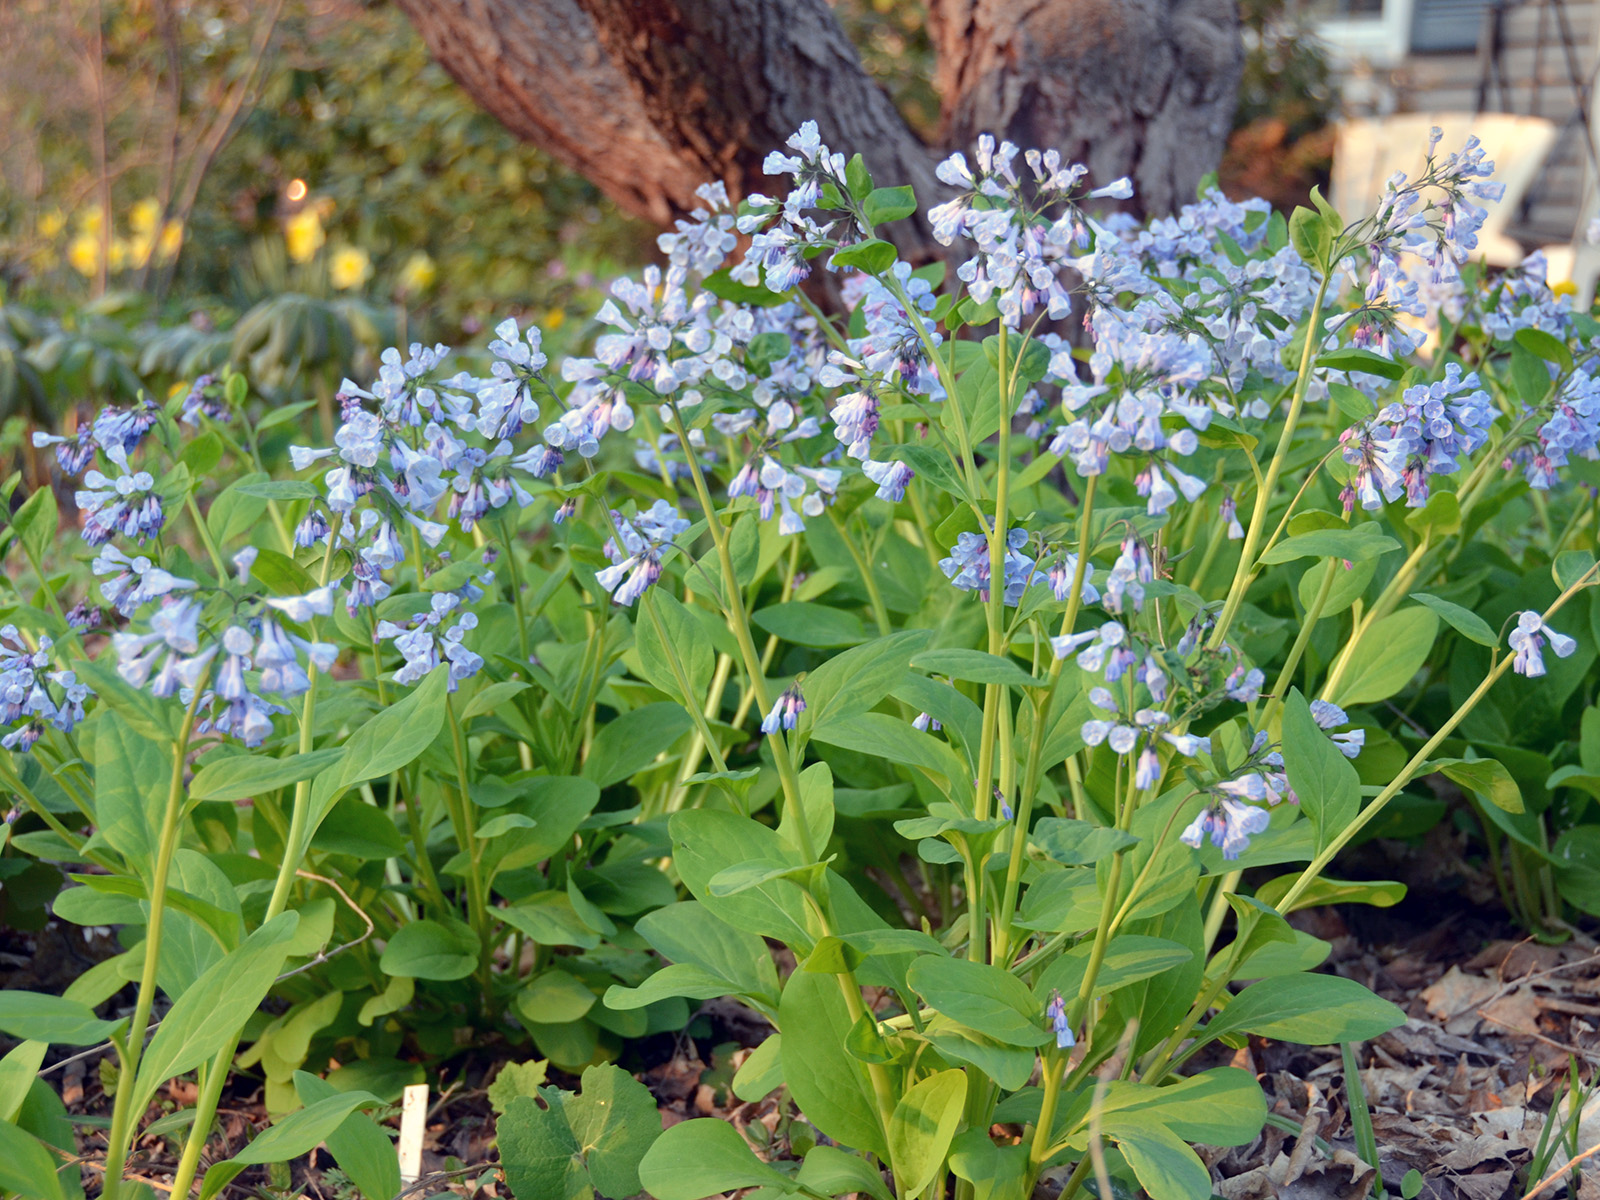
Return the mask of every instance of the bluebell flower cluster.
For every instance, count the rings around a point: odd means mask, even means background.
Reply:
[[[616,604],[630,606],[660,578],[662,554],[691,525],[667,501],[657,500],[651,508],[631,519],[615,511],[610,514],[615,536],[605,544],[605,554],[612,565],[596,573],[596,580],[609,593]]]
[[[49,726],[68,734],[85,718],[85,703],[93,696],[92,690],[70,670],[52,668],[55,664],[55,643],[47,636],[40,636],[31,647],[13,623],[0,627],[0,726],[9,730],[0,740],[5,749],[27,754]]]
[[[1358,499],[1369,510],[1405,495],[1407,507],[1420,507],[1428,503],[1431,476],[1452,474],[1461,467],[1463,460],[1485,444],[1497,411],[1475,372],[1464,374],[1458,364],[1450,363],[1443,379],[1405,389],[1401,399],[1384,406],[1372,419],[1341,434],[1343,460],[1355,470],[1341,497],[1348,513]]]
[[[1546,641],[1558,657],[1565,658],[1573,654],[1577,646],[1576,639],[1558,632],[1543,621],[1541,614],[1534,611],[1523,611],[1518,616],[1517,623],[1509,635],[1508,641],[1514,652],[1513,672],[1530,677],[1538,677],[1547,674],[1542,654]]]
[[[950,555],[940,561],[939,567],[958,589],[976,592],[983,602],[988,603],[991,587],[991,564],[988,536],[969,531],[959,535]],[[1004,557],[1003,602],[1015,608],[1036,573],[1036,560],[1022,551],[1030,542],[1026,529],[1015,527],[1007,530]]]
[[[761,732],[769,736],[782,731],[793,731],[797,726],[800,714],[806,710],[807,705],[799,684],[795,683],[790,685],[774,702],[771,708],[765,715],[760,726]]]

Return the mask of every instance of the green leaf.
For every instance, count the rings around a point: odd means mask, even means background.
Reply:
[[[831,260],[831,266],[841,269],[854,267],[871,276],[880,276],[893,265],[897,257],[897,252],[892,244],[879,239],[869,239],[835,252]]]
[[[1403,1010],[1376,996],[1353,979],[1321,974],[1301,974],[1266,978],[1242,990],[1203,1031],[1208,1041],[1227,1033],[1244,1032],[1298,1044],[1321,1045],[1368,1040],[1405,1023]]]
[[[1430,608],[1407,608],[1383,618],[1370,627],[1352,655],[1341,682],[1331,700],[1342,707],[1388,699],[1411,681],[1431,653],[1436,639],[1439,619]]]
[[[104,1020],[97,1018],[89,1006],[54,995],[18,990],[0,991],[0,1030],[15,1038],[59,1045],[93,1045],[104,1041],[123,1024],[120,1020]]]
[[[529,683],[519,680],[509,680],[493,683],[479,690],[461,711],[459,719],[463,724],[476,716],[493,714],[504,704],[530,687]]]
[[[908,1200],[921,1194],[931,1183],[941,1167],[962,1118],[967,1092],[966,1072],[953,1069],[934,1073],[911,1086],[898,1101],[891,1117],[888,1133],[890,1159],[901,1184],[901,1196]]]
[[[1473,642],[1489,647],[1497,646],[1498,640],[1495,631],[1478,615],[1461,606],[1426,593],[1411,593],[1410,598],[1430,609],[1455,630]]]
[[[1189,1144],[1154,1119],[1123,1115],[1105,1121],[1104,1132],[1115,1141],[1150,1200],[1208,1200],[1212,1191],[1210,1173]]]
[[[6,1054],[0,1061],[0,1122],[14,1122],[42,1065],[48,1046],[43,1041],[23,1041]]]
[[[814,603],[795,601],[775,605],[753,612],[751,622],[764,631],[794,645],[823,648],[857,645],[867,640],[867,633],[859,617],[850,612]]]
[[[546,1024],[560,1024],[582,1019],[596,1002],[597,997],[591,989],[570,973],[558,968],[551,968],[539,974],[517,994],[515,1003],[518,1013],[537,1023]]]
[[[1026,1085],[1038,1060],[1034,1049],[1007,1045],[944,1017],[936,1016],[927,1023],[924,1033],[930,1044],[948,1061],[973,1065],[1006,1090],[1016,1090]]]
[[[858,1156],[829,1145],[817,1145],[807,1152],[795,1181],[811,1192],[827,1196],[836,1196],[851,1193],[870,1195],[877,1200],[893,1200],[877,1166]]]
[[[872,176],[864,161],[863,155],[857,152],[846,163],[845,180],[851,199],[862,203],[873,191],[873,181]]]
[[[1076,819],[1047,817],[1036,823],[1029,840],[1053,860],[1069,866],[1090,865],[1138,843],[1140,839],[1129,832]]]
[[[779,1015],[783,1076],[792,1098],[808,1120],[835,1142],[887,1158],[888,1153],[865,1065],[842,1051],[853,1024],[834,977],[796,970],[784,986]]]
[[[47,485],[36,488],[11,516],[10,522],[20,538],[23,545],[35,559],[43,559],[54,541],[59,525],[58,511],[53,489]]]
[[[1570,371],[1573,367],[1573,358],[1570,350],[1564,341],[1541,329],[1530,327],[1517,330],[1514,336],[1514,342],[1547,362],[1555,364],[1565,371]]]
[[[668,824],[674,846],[674,865],[688,890],[718,918],[741,930],[808,948],[815,939],[800,888],[789,880],[778,880],[732,897],[712,898],[708,885],[711,878],[727,864],[754,859],[783,859],[789,852],[775,830],[730,812],[701,809],[675,813]]]
[[[775,1033],[768,1037],[748,1055],[733,1077],[732,1090],[737,1097],[748,1102],[761,1100],[783,1084],[781,1057],[781,1034]]]
[[[985,1129],[968,1129],[953,1141],[949,1162],[953,1174],[973,1185],[973,1200],[1025,1200],[1024,1183],[1028,1168],[1028,1143],[998,1147]]]
[[[869,193],[864,203],[864,211],[869,225],[876,225],[905,219],[916,212],[917,202],[912,188],[908,184],[896,187],[878,188]]]
[[[1184,1140],[1218,1146],[1246,1145],[1259,1134],[1268,1112],[1260,1084],[1251,1073],[1240,1068],[1221,1066],[1161,1087],[1131,1082],[1114,1082],[1106,1092],[1102,1105],[1102,1116],[1133,1114],[1156,1121]]]
[[[738,993],[738,989],[723,978],[698,965],[686,962],[670,964],[651,973],[639,986],[631,988],[612,984],[605,993],[604,1002],[607,1008],[617,1011],[628,1011],[642,1008],[671,997],[682,997],[693,1000],[707,1000]]]
[[[273,791],[313,777],[339,760],[345,752],[342,748],[330,748],[281,758],[266,755],[246,754],[232,755],[209,762],[195,773],[188,792],[192,801],[234,801]]]
[[[389,979],[383,991],[365,1001],[358,1012],[358,1023],[362,1026],[369,1026],[379,1017],[399,1012],[412,1002],[415,990],[415,979],[409,976],[397,976]]]
[[[1301,558],[1322,558],[1354,562],[1377,557],[1401,547],[1398,542],[1380,532],[1376,522],[1367,522],[1348,528],[1320,529],[1287,537],[1271,547],[1259,560],[1266,564],[1277,564]]]
[[[369,1115],[354,1111],[325,1138],[327,1146],[341,1169],[369,1200],[390,1200],[399,1193],[402,1185],[395,1146]],[[324,1080],[303,1071],[296,1071],[293,1078],[301,1102],[309,1107],[340,1095],[337,1089]]]
[[[38,1139],[11,1123],[0,1121],[0,1189],[29,1200],[65,1200],[55,1158]]]
[[[1429,761],[1422,770],[1441,773],[1454,782],[1508,813],[1519,814],[1526,810],[1519,786],[1504,765],[1493,759],[1448,759]]]
[[[582,1094],[564,1096],[565,1114],[596,1191],[607,1197],[631,1197],[643,1189],[639,1173],[640,1161],[661,1134],[661,1119],[654,1099],[648,1089],[623,1070],[611,1064],[587,1067],[582,1074]]]
[[[660,702],[635,709],[605,724],[594,738],[582,772],[583,777],[604,788],[626,779],[651,765],[656,758],[693,727],[693,719],[680,703]]]
[[[974,649],[951,648],[922,651],[910,660],[911,667],[932,675],[941,675],[956,679],[985,684],[1006,684],[1022,687],[1042,686],[1042,681],[1035,679],[1012,660]]]
[[[269,480],[257,482],[244,482],[236,484],[232,490],[241,495],[258,499],[275,501],[314,500],[320,496],[320,490],[312,483],[307,481],[285,480]]]
[[[206,1173],[200,1200],[209,1200],[220,1193],[246,1166],[285,1163],[310,1151],[333,1135],[359,1107],[382,1104],[377,1096],[363,1091],[339,1092],[335,1091],[274,1125],[229,1160],[212,1166]]]
[[[1307,702],[1298,689],[1292,689],[1284,704],[1282,721],[1284,762],[1290,785],[1298,796],[1315,829],[1318,849],[1325,847],[1357,816],[1360,804],[1360,779],[1355,768],[1326,733],[1316,725]]]
[[[715,651],[702,624],[679,600],[664,589],[652,588],[642,601],[651,611],[641,613],[635,623],[635,644],[646,679],[657,688],[684,703],[702,705],[714,669]],[[656,627],[657,618],[672,650],[676,655],[693,694],[685,697],[667,647]]]
[[[1042,1014],[1027,984],[999,966],[930,955],[917,958],[908,970],[908,983],[932,1008],[964,1025],[1006,1044],[1028,1047],[1041,1046],[1051,1038],[1038,1022]]]
[[[539,1089],[546,1081],[549,1065],[543,1060],[522,1063],[508,1062],[503,1066],[487,1089],[487,1096],[496,1113],[503,1113],[517,1097],[536,1097]]]
[[[1306,908],[1345,903],[1360,903],[1382,908],[1391,907],[1404,898],[1407,889],[1405,884],[1393,881],[1370,881],[1352,882],[1319,877],[1302,893],[1284,914]],[[1279,910],[1279,903],[1299,878],[1299,874],[1288,874],[1264,883],[1257,890],[1256,899]]]
[[[1189,947],[1163,938],[1131,934],[1118,934],[1107,944],[1102,963],[1094,981],[1093,995],[1103,996],[1188,963],[1196,957]],[[1045,969],[1033,991],[1036,1011],[1042,1012],[1053,992],[1059,991],[1065,996],[1074,996],[1078,993],[1094,947],[1091,939],[1077,945]]]
[[[1552,575],[1558,587],[1565,591],[1579,582],[1595,566],[1595,556],[1589,551],[1566,551],[1556,556],[1552,566]]]
[[[251,934],[241,946],[204,972],[194,984],[181,995],[161,1023],[140,1061],[134,1095],[135,1111],[142,1111],[163,1083],[211,1059],[258,1008],[280,972],[300,917],[292,910],[281,914]]]
[[[379,965],[385,974],[439,981],[462,979],[470,975],[477,967],[480,947],[478,938],[466,924],[446,917],[448,923],[427,919],[411,921],[401,925],[382,952]]]
[[[376,714],[356,731],[343,746],[343,758],[318,774],[313,785],[309,818],[298,853],[303,854],[322,821],[343,792],[367,780],[385,776],[411,763],[426,751],[442,730],[446,714],[448,665],[440,665],[400,700]]]
[[[496,1123],[496,1135],[506,1182],[516,1200],[576,1200],[590,1192],[588,1173],[579,1154],[578,1143],[565,1117],[562,1093],[552,1088],[540,1089],[548,1105],[543,1107],[531,1097],[520,1096],[512,1100]]]
[[[809,707],[802,717],[802,727],[819,728],[830,722],[866,712],[876,706],[907,672],[912,657],[925,645],[931,634],[928,630],[908,630],[875,639],[864,645],[847,650],[824,663],[808,676],[802,687]]]
[[[1409,511],[1405,519],[1408,526],[1420,534],[1431,536],[1436,539],[1452,535],[1460,530],[1462,521],[1460,506],[1454,493],[1446,490],[1435,489],[1423,507]]]
[[[747,1188],[775,1187],[788,1194],[796,1191],[798,1183],[759,1160],[741,1134],[730,1124],[712,1117],[684,1121],[664,1131],[646,1153],[638,1171],[640,1185],[655,1200],[702,1200],[706,1197]]]
[[[404,855],[407,847],[404,838],[389,815],[376,805],[368,803],[359,796],[347,794],[338,801],[324,819],[311,840],[312,847],[319,851],[349,855],[367,861],[380,861]]]
[[[94,721],[95,811],[101,835],[144,877],[154,870],[156,832],[152,822],[165,804],[171,780],[171,762],[161,745],[137,731],[116,711],[102,710]]]
[[[1376,375],[1389,380],[1398,381],[1403,378],[1406,370],[1405,365],[1370,351],[1353,347],[1348,347],[1322,353],[1313,364],[1318,368],[1353,373],[1362,373]]]
[[[665,906],[639,919],[634,928],[656,951],[674,964],[691,964],[726,982],[726,991],[748,994],[767,994],[776,999],[778,992],[778,977],[766,944],[756,934],[731,926],[698,901],[686,901]]]
[[[1332,245],[1332,235],[1317,211],[1303,207],[1296,207],[1289,218],[1289,234],[1290,242],[1306,264],[1319,272],[1326,272],[1329,265],[1327,261]]]

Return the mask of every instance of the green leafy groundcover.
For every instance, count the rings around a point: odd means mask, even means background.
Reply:
[[[1545,287],[1538,260],[1491,278],[1463,262],[1492,187],[1479,149],[1439,156],[1349,226],[1323,203],[1285,219],[1207,188],[1179,218],[1138,229],[1096,223],[1080,172],[990,143],[940,169],[959,196],[927,214],[963,265],[911,270],[875,232],[913,213],[917,198],[829,152],[808,125],[769,164],[794,190],[732,209],[719,192],[661,246],[669,265],[616,283],[590,356],[550,363],[539,331],[507,320],[480,351],[392,350],[375,378],[327,398],[338,429],[325,447],[229,374],[35,438],[53,474],[6,480],[7,623],[0,629],[1,783],[18,805],[0,840],[7,920],[116,927],[120,951],[57,994],[0,993],[0,1188],[34,1197],[82,1194],[76,1134],[40,1070],[49,1054],[102,1046],[111,1105],[102,1195],[130,1196],[129,1151],[152,1122],[182,1144],[173,1193],[207,1195],[322,1144],[364,1196],[398,1191],[388,1110],[407,1085],[491,1068],[500,1166],[518,1197],[697,1199],[723,1192],[1020,1200],[1047,1169],[1168,1200],[1205,1200],[1213,1183],[1194,1146],[1248,1144],[1267,1114],[1246,1071],[1196,1068],[1211,1044],[1361,1042],[1401,1023],[1399,1009],[1320,967],[1330,947],[1285,920],[1313,903],[1395,904],[1402,886],[1327,874],[1357,838],[1418,836],[1447,808],[1412,784],[1438,774],[1517,918],[1548,938],[1595,909],[1600,713],[1594,706],[1595,324]],[[782,1133],[755,1146],[727,1122],[694,1119],[661,1132],[654,1099],[628,1072],[648,1038],[685,1032],[702,1000],[733,997],[772,1025],[730,1081],[738,1099],[779,1098]],[[260,1088],[274,1124],[245,1148],[209,1142],[224,1094]],[[825,316],[796,287],[823,269],[841,273],[849,312]],[[196,1102],[157,1118],[163,1084],[192,1075]],[[1082,348],[1045,330],[1070,312],[1088,328]]]

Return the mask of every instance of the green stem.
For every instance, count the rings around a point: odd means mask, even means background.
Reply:
[[[1291,402],[1277,446],[1257,495],[1236,571],[1221,613],[1209,641],[1213,650],[1221,647],[1243,601],[1255,571],[1257,549],[1278,480],[1287,457],[1310,383],[1312,363],[1322,311],[1332,276],[1331,272],[1322,279],[1307,324],[1302,358]]]
[[[135,1010],[127,1035],[127,1051],[122,1065],[121,1084],[117,1092],[109,1134],[102,1195],[114,1200],[120,1192],[134,1125],[139,1115],[130,1108],[137,1089],[135,1084],[156,989],[166,905],[167,884],[172,862],[182,834],[180,826],[184,796],[183,777],[189,743],[209,669],[205,668],[194,686],[193,695],[174,744],[171,776],[159,836],[155,866],[149,885],[150,913],[146,931],[144,959]]]
[[[1357,624],[1350,638],[1335,660],[1323,685],[1322,692],[1323,699],[1331,699],[1353,659],[1354,651],[1378,621],[1395,607],[1408,591],[1418,574],[1418,566],[1430,547],[1430,538],[1424,537],[1402,564],[1394,577]]]

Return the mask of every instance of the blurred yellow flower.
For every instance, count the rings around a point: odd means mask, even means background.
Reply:
[[[416,251],[408,259],[401,269],[399,277],[400,291],[410,293],[419,293],[427,290],[437,278],[437,268],[433,259],[424,251]]]
[[[137,202],[130,211],[129,222],[131,227],[136,233],[147,234],[153,233],[161,216],[161,203],[153,197],[147,197]]]
[[[97,204],[87,206],[78,215],[77,225],[81,232],[91,235],[98,235],[102,229],[103,219],[103,213],[101,207]]]
[[[1578,291],[1577,286],[1574,282],[1567,280],[1555,284],[1551,289],[1553,293],[1558,296],[1566,296],[1571,297],[1576,296]]]
[[[148,232],[141,231],[125,242],[125,251],[130,265],[136,268],[143,268],[149,260],[153,245],[153,240]],[[117,247],[118,243],[113,243],[113,261],[115,261]]]
[[[565,309],[553,307],[547,311],[542,322],[545,328],[552,331],[562,327],[566,318]]]
[[[306,208],[290,216],[285,223],[285,237],[287,252],[291,260],[297,263],[304,263],[310,261],[326,240],[320,217],[314,209]]]
[[[120,271],[129,265],[132,254],[132,248],[129,242],[120,238],[112,238],[108,267],[112,273]]]
[[[38,230],[41,236],[46,239],[53,239],[61,233],[66,224],[66,217],[58,210],[54,210],[41,216],[38,222]]]
[[[332,256],[329,263],[329,278],[333,287],[343,290],[358,287],[370,276],[372,269],[369,257],[364,250],[354,247],[345,247],[336,251]]]
[[[161,260],[165,261],[175,257],[181,247],[183,240],[183,228],[177,221],[168,221],[163,227],[157,242],[157,251]]]
[[[72,239],[67,252],[67,259],[72,268],[84,276],[93,276],[98,268],[100,256],[100,242],[99,237],[88,233],[82,233]]]

